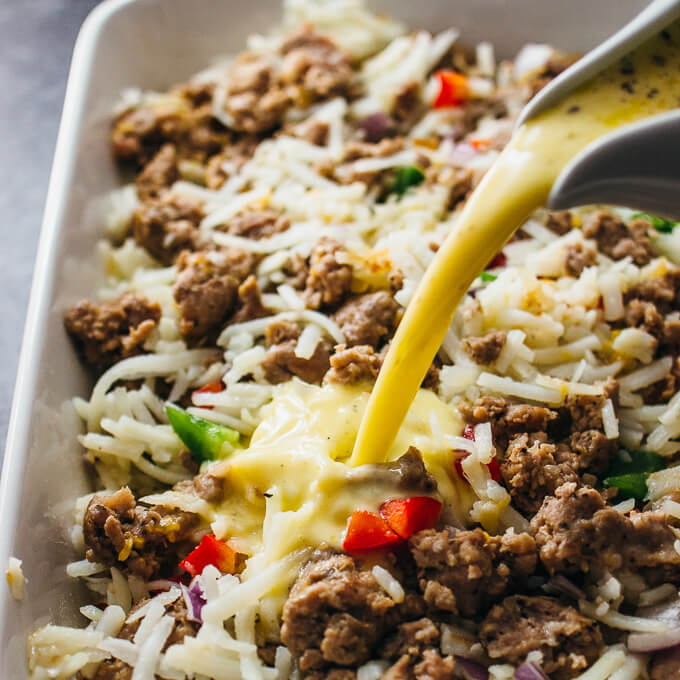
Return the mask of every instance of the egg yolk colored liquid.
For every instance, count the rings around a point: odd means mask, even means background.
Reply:
[[[414,397],[451,324],[456,309],[472,282],[522,223],[545,202],[553,184],[566,164],[591,142],[618,127],[680,106],[680,23],[676,23],[573,92],[561,103],[520,127],[468,201],[457,223],[444,242],[422,280],[398,328],[370,398],[357,438],[351,460],[352,465],[383,462]]]

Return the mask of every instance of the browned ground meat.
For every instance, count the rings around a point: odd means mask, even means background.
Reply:
[[[468,423],[475,424],[490,422],[492,426],[495,445],[501,449],[506,446],[509,438],[516,433],[547,431],[551,423],[556,420],[558,416],[556,412],[548,408],[514,402],[505,398],[486,396],[478,399],[471,404],[464,402],[460,404],[458,408]]]
[[[330,125],[326,122],[315,118],[311,118],[292,126],[286,132],[317,146],[327,146],[330,130]]]
[[[205,501],[212,503],[218,503],[223,499],[225,491],[225,478],[217,476],[208,471],[199,474],[197,469],[194,477],[190,480],[185,480],[178,483],[172,488],[176,490],[195,494]]]
[[[314,671],[304,675],[305,680],[356,680],[357,676],[356,672],[352,669],[342,668],[329,668],[322,671]]]
[[[208,188],[214,190],[218,189],[252,157],[260,140],[256,135],[241,135],[235,142],[224,147],[221,151],[210,158],[205,169],[205,183]]]
[[[547,498],[531,522],[531,528],[539,548],[540,559],[550,573],[588,572],[595,566],[612,570],[628,568],[643,576],[651,586],[666,582],[680,582],[680,557],[674,547],[676,537],[668,522],[668,516],[658,511],[635,513],[627,517],[606,504],[598,492],[590,487],[577,488],[576,484],[568,483],[556,490],[555,497]]]
[[[230,127],[240,132],[257,133],[265,132],[280,125],[286,113],[294,101],[295,91],[281,81],[277,74],[275,61],[270,57],[246,53],[242,53],[238,57],[229,75],[223,106],[230,119]]]
[[[255,263],[254,255],[235,248],[193,252],[183,251],[177,261],[178,274],[173,290],[174,298],[179,310],[179,328],[183,335],[195,339],[203,337],[212,330],[221,328],[234,311],[237,305],[239,284],[253,271]]]
[[[657,254],[648,235],[652,225],[646,220],[636,219],[626,223],[618,217],[605,211],[598,211],[589,217],[582,227],[584,235],[595,240],[600,251],[612,259],[619,260],[629,255],[638,267],[646,264]]]
[[[355,484],[383,482],[409,492],[413,495],[431,495],[437,490],[437,484],[435,478],[427,472],[420,451],[411,445],[406,453],[401,456],[395,461],[384,464],[360,466],[351,470],[348,474],[348,480]]]
[[[596,490],[589,487],[577,487],[576,483],[570,482],[557,489],[554,497],[547,497],[537,514],[531,519],[531,529],[539,549],[539,557],[546,568],[551,574],[560,572],[564,573],[587,572],[595,565],[613,570],[621,567],[624,562],[622,551],[628,521],[624,515],[611,507],[607,507],[602,497]]]
[[[300,670],[305,671],[322,668],[326,665],[357,666],[371,658],[374,646],[384,630],[386,618],[397,606],[378,583],[370,570],[359,569],[353,559],[347,555],[333,555],[326,558],[311,562],[304,568],[293,587],[283,609],[281,639],[295,657],[299,658]]]
[[[349,300],[335,313],[335,319],[343,332],[349,346],[362,345],[369,345],[375,348],[384,340],[392,334],[395,326],[399,306],[390,293],[386,291],[379,291],[358,296]]]
[[[409,541],[409,547],[418,569],[419,584],[428,605],[435,610],[446,611],[464,616],[472,616],[485,610],[488,605],[508,593],[509,589],[522,583],[534,571],[536,564],[536,546],[532,537],[527,534],[516,534],[509,532],[501,536],[490,536],[480,529],[463,531],[448,527],[441,531],[427,530],[415,534]]]
[[[676,307],[673,314],[665,317],[662,311],[666,305],[627,295],[628,301],[625,306],[624,319],[626,326],[640,328],[654,337],[657,342],[655,348],[656,356],[662,356],[668,354],[677,355],[680,351],[680,320],[675,317],[680,307]]]
[[[420,452],[416,447],[410,446],[406,453],[396,460],[399,477],[398,485],[402,488],[413,491],[417,491],[421,493],[431,493],[436,490],[437,485],[434,477],[427,472]]]
[[[240,213],[229,220],[225,226],[225,230],[229,233],[247,238],[254,239],[266,238],[287,230],[290,226],[290,221],[286,218],[270,210],[252,210]]]
[[[288,380],[295,376],[311,383],[320,383],[330,366],[331,343],[328,339],[322,338],[317,345],[314,353],[308,360],[295,356],[297,341],[301,331],[296,325],[288,322],[274,322],[267,327],[265,334],[265,340],[269,349],[262,365],[266,378],[270,383],[277,384]]]
[[[468,168],[446,168],[437,176],[437,183],[443,184],[449,188],[449,195],[447,205],[448,209],[452,210],[465,201],[475,186],[475,176],[472,170]]]
[[[143,201],[148,201],[159,197],[162,192],[169,187],[179,178],[176,149],[173,144],[168,143],[162,146],[158,152],[136,178],[136,187],[139,198]]]
[[[573,277],[578,278],[586,267],[594,266],[597,255],[593,250],[587,249],[580,243],[574,244],[570,244],[565,247],[563,258],[563,265],[566,274]]]
[[[342,247],[336,242],[327,238],[322,238],[316,245],[311,254],[308,273],[306,278],[304,295],[306,300],[307,306],[313,309],[338,307],[350,292],[352,277],[352,267],[347,264],[342,264],[337,261],[337,255]]]
[[[413,81],[402,86],[400,90],[396,93],[390,114],[396,123],[400,131],[406,132],[421,118],[427,110],[427,106],[423,100],[422,95],[422,84],[417,81]]]
[[[552,231],[561,236],[569,232],[573,228],[572,217],[571,213],[568,211],[550,211],[545,214],[544,222],[545,226]]]
[[[393,175],[392,170],[358,171],[351,166],[352,162],[367,158],[379,158],[393,155],[404,148],[404,140],[401,136],[396,138],[384,138],[376,143],[357,141],[350,141],[346,143],[340,163],[333,161],[323,161],[319,167],[319,172],[332,178],[342,184],[350,184],[354,182],[363,182],[370,188],[379,187],[381,191],[387,189]]]
[[[183,249],[196,250],[204,245],[204,239],[198,228],[203,215],[201,207],[197,202],[175,195],[171,192],[164,192],[159,199],[146,202],[139,207],[133,217],[133,235],[136,242],[164,265],[171,265]]]
[[[564,442],[557,446],[556,458],[558,462],[568,461],[572,468],[580,473],[588,472],[599,477],[605,474],[609,468],[613,456],[617,449],[617,441],[608,439],[599,429],[589,429],[575,432]]]
[[[625,297],[626,302],[635,299],[653,303],[660,314],[665,315],[672,311],[676,311],[680,309],[680,273],[674,271],[661,276],[652,278],[644,281],[634,286],[627,291]]]
[[[237,310],[233,317],[230,319],[230,323],[240,323],[251,320],[268,316],[272,313],[264,306],[257,280],[254,275],[249,275],[240,285],[238,289],[238,305]]]
[[[649,672],[649,676],[650,680],[680,680],[680,647],[677,646],[670,649],[658,652],[653,655],[650,663]]]
[[[309,27],[305,27],[289,37],[281,47],[281,53],[284,55],[281,74],[283,82],[301,87],[303,100],[321,100],[336,96],[351,96],[354,85],[354,77],[349,58],[335,46],[331,40],[317,34]]]
[[[467,337],[462,340],[461,345],[464,351],[478,364],[487,365],[493,363],[499,356],[507,340],[507,333],[504,331],[493,332],[481,337]]]
[[[530,92],[532,96],[537,93],[550,82],[578,59],[577,55],[566,54],[555,51],[538,73],[535,73],[529,83]]]
[[[353,384],[365,381],[373,381],[377,378],[382,362],[382,357],[369,345],[359,345],[348,348],[344,345],[337,345],[334,353],[330,358],[330,369],[324,378],[325,382],[345,384]]]
[[[382,680],[452,680],[454,677],[455,660],[452,656],[442,657],[438,649],[425,649],[421,656],[415,657],[408,655],[403,655],[381,675]]]
[[[89,504],[83,522],[84,539],[87,550],[86,556],[89,560],[125,569],[148,580],[158,576],[166,569],[173,570],[181,560],[198,542],[203,530],[198,515],[157,506],[148,507],[139,505],[127,486],[108,496],[94,496]]]
[[[603,390],[603,394],[591,396],[585,395],[568,395],[565,404],[565,409],[569,416],[572,431],[583,431],[591,429],[601,429],[603,425],[602,420],[602,407],[607,399],[612,399],[615,405],[618,400],[618,382],[612,378],[608,378],[602,385]]]
[[[173,142],[181,158],[191,158],[202,162],[232,141],[232,134],[212,115],[212,86],[205,84],[188,84],[174,89],[164,105],[150,104],[124,111],[114,122],[111,138],[114,155],[120,160],[142,166],[150,160],[164,143]]]
[[[545,497],[553,494],[557,488],[567,481],[578,481],[578,475],[569,462],[558,463],[556,459],[557,448],[555,444],[548,442],[546,433],[541,432],[516,435],[511,439],[500,465],[502,478],[516,508],[524,513],[533,514],[539,509]]]
[[[674,546],[677,539],[674,529],[669,523],[669,516],[662,512],[647,512],[631,513],[630,520],[632,526],[628,533],[625,548],[626,563],[631,570],[642,574],[650,585],[654,586],[669,582],[676,584],[680,582],[680,555]]]
[[[397,659],[404,655],[408,655],[416,657],[421,655],[425,649],[439,646],[440,632],[436,624],[428,618],[422,618],[417,620],[400,624],[395,632],[386,639],[380,654],[387,659]]]
[[[553,598],[516,595],[507,598],[500,604],[493,607],[482,623],[479,633],[480,639],[492,661],[520,665],[531,651],[539,651],[542,655],[542,668],[553,680],[567,680],[579,674],[599,657],[604,645],[598,625],[593,621],[583,616],[575,608],[563,605]]]
[[[165,607],[165,613],[174,619],[174,626],[164,646],[163,651],[175,644],[181,644],[185,637],[192,637],[196,635],[200,625],[190,620],[184,599],[181,595],[179,598]],[[111,658],[104,661],[98,667],[92,680],[132,680],[133,668],[124,662],[118,659]],[[132,641],[141,623],[142,619],[129,623],[125,623],[123,627],[117,636],[120,639]],[[146,599],[137,603],[129,613],[133,613],[150,600]]]
[[[119,298],[97,304],[84,300],[71,307],[66,313],[64,319],[65,328],[71,337],[87,363],[101,369],[113,364],[122,359],[142,353],[142,346],[156,326],[161,316],[161,307],[156,303],[152,303],[142,296],[128,293]]]
[[[230,128],[241,132],[256,133],[269,131],[281,125],[288,110],[294,105],[307,106],[315,101],[349,94],[353,81],[353,73],[348,59],[330,40],[314,33],[311,29],[306,28],[286,39],[281,48],[282,61],[271,57],[247,53],[240,54],[229,75],[223,106],[230,119]]]

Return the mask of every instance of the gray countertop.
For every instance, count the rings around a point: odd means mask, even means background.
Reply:
[[[4,446],[38,236],[72,48],[80,25],[97,0],[0,0],[0,84],[3,94],[0,104],[0,315],[2,329],[0,336],[0,440]]]

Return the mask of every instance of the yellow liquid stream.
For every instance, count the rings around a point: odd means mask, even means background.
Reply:
[[[676,23],[575,91],[559,104],[519,128],[508,145],[468,201],[456,225],[444,242],[422,280],[398,328],[370,398],[357,438],[350,462],[354,465],[383,462],[414,397],[451,324],[456,309],[472,282],[533,211],[543,205],[558,174],[573,157],[591,142],[618,127],[664,111],[680,107],[680,23]]]

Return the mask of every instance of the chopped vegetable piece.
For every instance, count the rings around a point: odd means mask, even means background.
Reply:
[[[487,465],[491,477],[494,481],[499,482],[501,478],[500,470],[500,466],[496,458],[492,458],[490,462]],[[462,460],[470,454],[467,452],[463,455],[455,460],[454,465],[457,472],[461,478],[465,479],[462,467]]]
[[[647,479],[649,474],[665,468],[667,463],[663,457],[651,452],[643,451],[628,451],[629,460],[625,460],[620,456],[615,460],[611,467],[609,476],[603,480],[604,486],[617,488],[621,497],[642,500],[647,496]]]
[[[194,394],[201,393],[217,393],[221,392],[225,390],[225,386],[221,379],[219,379],[207,384],[193,392]]]
[[[633,218],[638,218],[648,220],[656,230],[663,233],[670,233],[680,223],[656,216],[645,213],[638,213],[633,215]]]
[[[419,497],[407,498],[390,500],[383,503],[380,508],[380,514],[391,530],[403,539],[407,540],[420,530],[434,528],[441,513],[442,503],[430,497]]]
[[[484,282],[490,282],[495,281],[498,277],[495,275],[485,271],[480,274],[480,279]]]
[[[623,498],[633,498],[637,500],[641,500],[645,498],[648,490],[647,485],[647,479],[650,473],[631,473],[618,476],[610,476],[603,480],[604,487],[614,487],[618,489],[619,495]]]
[[[501,250],[489,263],[487,266],[488,269],[492,269],[506,266],[507,262],[507,258]]]
[[[342,548],[349,552],[357,552],[394,547],[402,543],[402,539],[390,528],[385,520],[377,514],[369,511],[361,510],[353,513],[349,519]]]
[[[234,445],[238,443],[240,435],[237,431],[227,427],[193,415],[173,404],[169,403],[166,406],[166,413],[173,429],[188,449],[192,457],[198,462],[216,460],[222,458],[222,450],[225,443]]]
[[[490,475],[493,480],[497,482],[501,480],[500,467],[499,463],[496,458],[492,458],[487,465]]]
[[[632,450],[626,452],[626,459],[620,456],[617,457],[612,464],[610,471],[610,476],[617,476],[635,473],[649,473],[658,471],[667,467],[667,461],[661,456],[653,452]],[[630,460],[626,460],[629,456]]]
[[[475,139],[470,139],[466,142],[479,151],[483,151],[489,147],[493,144],[493,139],[477,138]]]
[[[493,457],[487,465],[491,477],[494,481],[499,482],[501,478],[499,461]],[[462,467],[462,460],[468,456],[470,452],[465,452],[464,455],[456,459],[454,463],[455,468],[459,476],[463,479],[465,479],[464,473]],[[475,441],[474,432],[474,426],[470,425],[466,425],[463,432],[463,437],[472,441]]]
[[[400,197],[404,195],[408,188],[420,184],[424,179],[424,173],[417,167],[412,165],[408,165],[397,168],[394,182],[390,191],[390,193],[395,193]]]
[[[203,537],[200,543],[185,559],[180,562],[180,566],[193,576],[200,575],[205,567],[209,565],[215,566],[223,573],[235,573],[237,566],[237,554],[235,550],[226,543],[217,539],[212,533]]]
[[[439,91],[433,103],[434,108],[454,107],[462,105],[469,97],[468,79],[464,75],[454,71],[443,70],[435,73],[434,76],[439,82]]]

